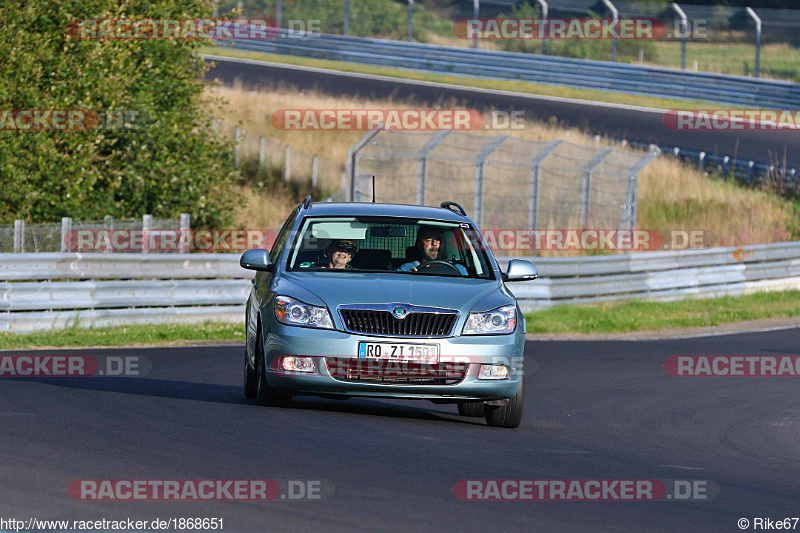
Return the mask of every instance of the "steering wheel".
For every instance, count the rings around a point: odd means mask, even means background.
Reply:
[[[421,271],[423,269],[428,270],[432,273],[438,273],[449,274],[453,272],[453,271],[461,276],[461,273],[455,265],[447,261],[441,260],[432,260],[421,264],[417,267],[417,271]],[[447,268],[440,268],[445,267]]]

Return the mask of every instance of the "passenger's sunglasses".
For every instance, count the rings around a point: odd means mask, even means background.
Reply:
[[[355,251],[355,247],[351,244],[343,243],[338,243],[336,246],[336,250],[339,251],[344,251],[351,254]]]

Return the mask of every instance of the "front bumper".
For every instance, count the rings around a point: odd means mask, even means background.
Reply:
[[[508,335],[484,336],[464,336],[444,338],[392,338],[353,334],[338,331],[286,326],[272,322],[264,341],[268,385],[280,392],[302,395],[317,395],[379,397],[402,399],[455,400],[492,400],[510,398],[516,395],[523,366],[524,333],[519,332]],[[326,363],[326,358],[358,360],[358,344],[364,341],[439,344],[440,360],[457,362],[468,367],[465,376],[456,384],[416,384],[344,381],[333,376]],[[314,358],[316,369],[311,373],[282,371],[278,368],[277,359],[285,355],[309,356]],[[502,380],[478,380],[477,375],[481,363],[490,364],[504,364],[510,367],[510,378]]]

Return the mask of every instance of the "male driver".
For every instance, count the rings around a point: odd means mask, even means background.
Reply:
[[[417,272],[420,266],[424,266],[428,261],[440,260],[440,251],[442,251],[443,233],[441,228],[430,226],[421,226],[418,231],[415,246],[421,253],[422,261],[414,261],[401,265],[397,270]],[[457,263],[453,263],[448,261],[448,263],[453,265],[462,275],[466,276],[467,272],[464,266]],[[442,256],[441,260],[446,259]]]

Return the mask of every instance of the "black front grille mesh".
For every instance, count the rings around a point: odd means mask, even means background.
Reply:
[[[396,319],[390,312],[384,311],[343,309],[341,313],[345,326],[349,331],[361,333],[406,336],[445,336],[450,333],[457,319],[457,314],[414,312],[410,313],[403,319]]]
[[[393,385],[454,385],[463,381],[467,374],[469,367],[469,363],[452,362],[431,364],[373,359],[359,359],[325,358],[326,366],[330,374],[334,379],[345,382]]]

